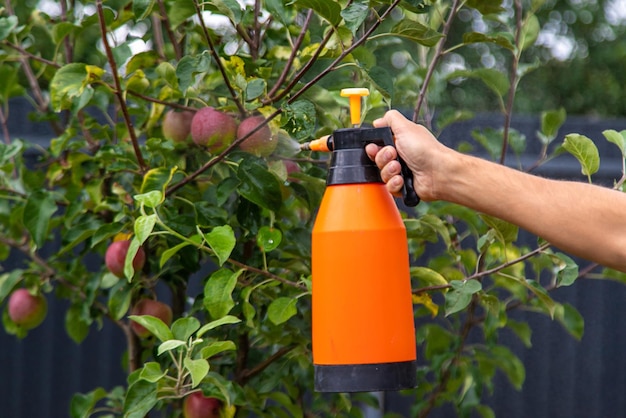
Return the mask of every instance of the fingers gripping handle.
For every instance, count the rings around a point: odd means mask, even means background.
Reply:
[[[413,179],[413,174],[404,160],[400,156],[398,152],[397,160],[400,164],[401,168],[401,175],[403,179],[402,196],[404,204],[408,206],[415,206],[421,201],[415,190]],[[367,138],[364,139],[369,143],[374,143],[380,146],[384,146],[389,145],[395,147],[395,143],[392,131],[389,127],[384,127],[380,128],[365,129]]]

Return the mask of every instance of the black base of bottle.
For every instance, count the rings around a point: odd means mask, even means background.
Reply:
[[[417,366],[416,361],[402,362],[367,364],[333,365],[314,365],[315,376],[314,383],[315,392],[360,392],[393,391],[417,387]]]

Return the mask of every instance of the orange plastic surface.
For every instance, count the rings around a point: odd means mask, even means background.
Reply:
[[[363,184],[333,185],[326,188],[313,230],[312,245],[313,359],[317,365],[367,364],[416,360],[416,349],[413,311],[409,270],[409,261],[405,227],[393,199],[380,182]]]

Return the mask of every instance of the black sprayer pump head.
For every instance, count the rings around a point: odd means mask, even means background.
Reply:
[[[389,127],[382,128],[352,128],[336,130],[327,140],[328,149],[333,151],[327,179],[327,185],[364,183],[373,183],[382,182],[379,169],[366,153],[364,148],[367,144],[372,143],[382,146],[389,145],[394,146],[393,135]],[[414,189],[412,173],[404,161],[398,155],[398,160],[401,165],[401,174],[404,180],[404,185],[402,191],[403,200],[406,206],[416,206],[420,200]]]

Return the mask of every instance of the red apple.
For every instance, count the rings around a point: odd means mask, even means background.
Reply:
[[[287,178],[289,181],[293,181],[298,182],[298,179],[295,178],[291,176],[291,174],[301,172],[301,168],[300,167],[296,162],[292,160],[284,159],[283,162],[284,165],[287,173]]]
[[[219,418],[222,407],[222,403],[219,399],[211,397],[206,397],[200,392],[193,392],[186,397],[183,402],[183,418]]]
[[[187,111],[179,111],[171,110],[165,113],[162,124],[162,131],[165,138],[177,142],[184,142],[188,137],[191,131],[191,122],[195,112]]]
[[[191,132],[192,140],[197,144],[206,147],[211,153],[219,153],[229,146],[234,141],[237,131],[237,125],[235,119],[231,116],[227,114],[210,107],[205,107],[196,112],[191,123]]]
[[[239,145],[240,149],[258,156],[269,156],[277,147],[278,141],[272,137],[272,133],[270,127],[266,124],[252,134]],[[237,132],[237,137],[241,138],[255,129],[265,121],[264,117],[260,116],[250,116],[242,121],[239,126]]]
[[[32,295],[27,289],[19,288],[12,293],[8,302],[8,312],[9,316],[13,322],[24,329],[29,330],[35,328],[43,322],[47,312],[47,301],[42,294]]]
[[[119,241],[114,241],[108,248],[105,255],[105,263],[108,269],[116,276],[121,278],[124,277],[124,266],[126,257],[130,244],[130,240],[121,240]],[[137,271],[142,269],[145,263],[145,251],[140,247],[133,260],[133,268]]]
[[[161,319],[167,326],[171,325],[173,318],[173,314],[169,305],[152,299],[145,298],[139,300],[133,307],[131,311],[131,315],[149,315]],[[143,338],[148,338],[151,334],[146,328],[136,322],[132,321],[131,324],[131,328],[138,337]]]

